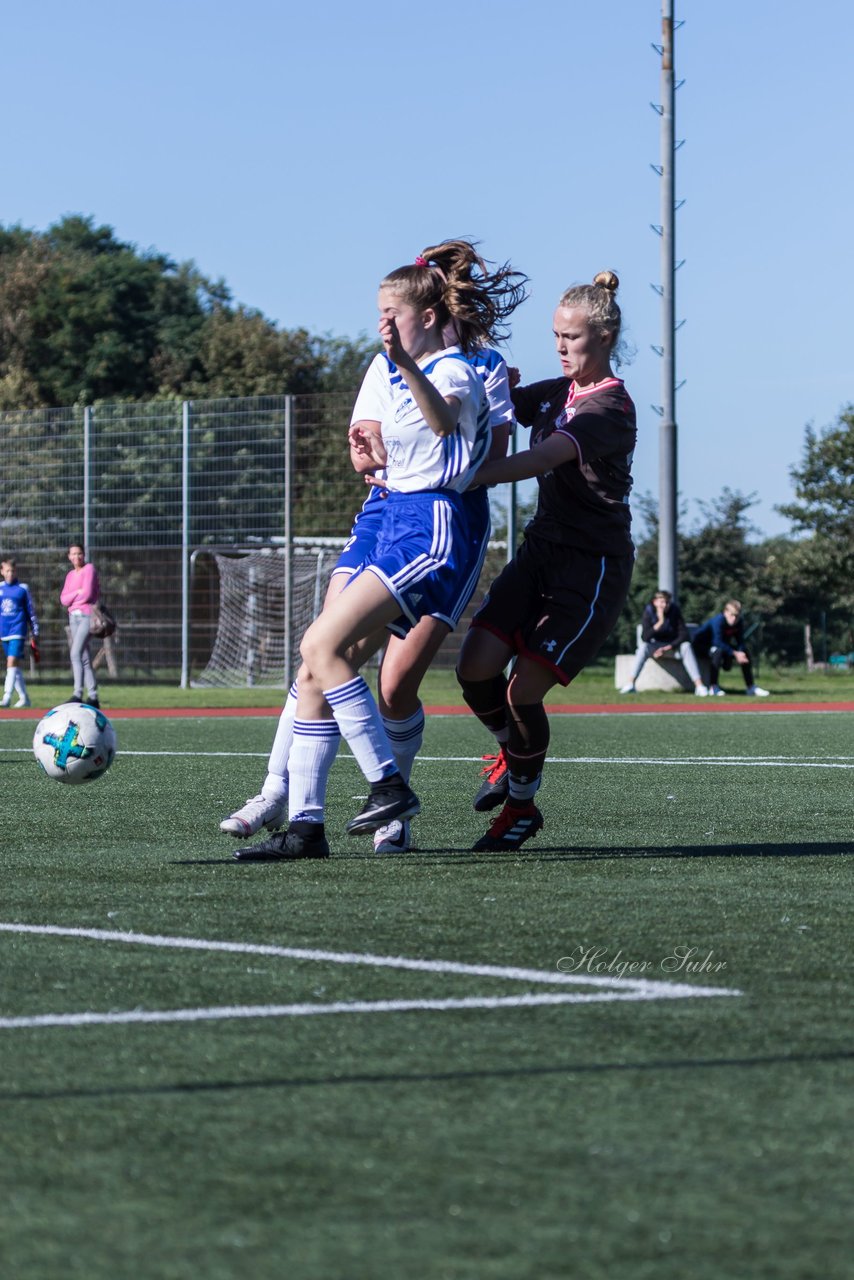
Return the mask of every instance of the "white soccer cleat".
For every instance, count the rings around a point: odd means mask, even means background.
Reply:
[[[709,692],[710,696],[725,696],[725,692],[719,685],[714,685],[709,688]]]
[[[240,838],[247,838],[258,832],[263,826],[272,830],[281,827],[287,820],[288,800],[272,801],[259,794],[247,801],[245,805],[220,823],[220,830],[224,833]]]
[[[15,704],[15,709],[28,708],[32,705],[29,697],[25,695],[18,700]]]
[[[763,697],[771,696],[769,691],[757,685],[751,685],[746,691],[748,696]]]
[[[11,701],[11,695],[4,695],[0,701],[0,708],[6,708],[10,707]]]
[[[630,682],[619,689],[619,694],[632,694],[636,693],[636,688],[634,683]]]
[[[382,854],[406,852],[410,847],[410,822],[396,819],[377,829],[373,834],[374,853]]]
[[[708,697],[711,691],[704,685],[701,684],[696,686],[694,692],[696,697]]]

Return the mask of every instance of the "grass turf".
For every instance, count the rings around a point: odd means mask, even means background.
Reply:
[[[216,821],[259,786],[273,720],[117,721],[120,756],[108,776],[86,788],[63,788],[42,778],[26,751],[33,724],[6,722],[0,740],[7,818],[3,855],[3,921],[549,970],[644,963],[644,977],[739,989],[738,997],[73,1027],[1,1027],[3,1147],[0,1252],[4,1274],[29,1280],[275,1277],[364,1280],[406,1272],[422,1278],[606,1277],[610,1280],[839,1277],[850,1275],[851,980],[846,961],[850,947],[852,826],[850,716],[842,714],[557,717],[542,802],[547,828],[519,855],[468,853],[485,820],[469,808],[484,738],[472,720],[433,718],[412,778],[425,807],[414,827],[419,853],[382,859],[341,833],[365,789],[352,761],[341,757],[333,772],[328,819],[333,855],[329,862],[239,867]],[[2,932],[3,1018],[72,1012],[517,995],[540,986],[494,978]],[[711,967],[692,973],[678,960],[690,949]]]
[[[106,711],[136,707],[151,708],[271,707],[281,705],[285,695],[284,687],[259,686],[236,688],[180,689],[177,676],[174,680],[148,684],[115,682],[105,676],[100,687],[101,699]],[[804,667],[773,668],[764,666],[757,676],[770,689],[774,701],[854,701],[854,670],[807,671]],[[546,700],[550,705],[628,702],[636,705],[683,704],[692,703],[693,695],[684,693],[648,692],[621,699],[615,687],[613,660],[602,660],[581,673],[567,690],[556,686]],[[463,706],[461,694],[452,670],[433,668],[426,675],[422,685],[422,697],[425,704]],[[66,700],[69,693],[68,683],[36,679],[30,679],[29,689],[34,707],[48,708]],[[724,688],[741,703],[744,699],[742,679],[737,672],[724,673]],[[375,673],[368,673],[368,680],[375,679]]]

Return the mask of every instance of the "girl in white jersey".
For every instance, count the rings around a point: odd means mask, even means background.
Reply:
[[[414,628],[423,616],[451,616],[459,593],[461,575],[469,570],[469,533],[463,492],[490,449],[489,417],[481,378],[464,358],[462,346],[470,350],[495,339],[498,326],[525,296],[517,275],[506,267],[490,274],[468,241],[451,241],[386,277],[379,288],[380,332],[385,350],[370,367],[361,401],[372,406],[371,417],[357,420],[351,427],[349,442],[359,469],[368,473],[384,467],[382,523],[374,550],[310,628],[303,639],[298,708],[290,757],[290,823],[287,831],[236,855],[241,860],[326,856],[328,852],[320,805],[305,803],[306,782],[322,773],[318,758],[337,748],[338,731],[344,736],[372,787],[366,807],[346,828],[352,834],[372,831],[395,819],[404,820],[418,812],[419,803],[395,765],[393,752],[371,693],[356,671],[390,624]],[[461,343],[446,347],[442,331],[452,321]],[[331,709],[336,724],[330,725],[317,705],[318,692]]]
[[[457,625],[474,592],[481,573],[490,534],[490,512],[486,488],[469,489],[464,496],[470,536],[468,572],[461,575],[458,594],[450,614],[423,616],[414,628],[402,617],[378,638],[377,647],[384,645],[377,682],[379,706],[399,770],[407,782],[423,740],[425,717],[419,693],[422,680],[450,631]],[[279,720],[261,792],[219,823],[222,832],[244,840],[266,825],[272,830],[282,825],[288,811],[289,759],[297,708],[298,681],[294,682]],[[483,381],[489,408],[490,446],[487,461],[505,456],[514,417],[507,366],[503,356],[495,349],[481,347],[465,356]],[[382,523],[387,490],[372,487],[331,575],[325,604],[335,598],[374,548]],[[373,832],[374,851],[381,853],[400,853],[410,849],[409,822],[394,820]],[[331,738],[319,759],[323,770],[314,774],[315,808],[319,818],[338,728],[323,702]],[[381,401],[373,397],[374,378],[366,377],[352,412],[351,423],[381,418]],[[443,336],[447,346],[457,345],[457,335],[452,329]],[[362,454],[356,453],[353,464],[364,470]],[[311,679],[303,668],[298,680]],[[240,850],[234,857],[242,860],[247,850]]]

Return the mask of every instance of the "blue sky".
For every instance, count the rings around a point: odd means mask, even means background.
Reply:
[[[208,0],[147,0],[146,4],[45,0],[37,6],[8,5],[4,18],[5,59],[0,88],[5,128],[0,222],[43,229],[66,213],[90,214],[128,241],[196,264],[280,324],[351,336],[374,329],[376,282],[427,244],[450,235],[474,235],[490,259],[509,259],[531,277],[531,297],[516,314],[508,354],[528,382],[559,373],[551,338],[552,310],[561,290],[607,266],[618,270],[627,335],[637,352],[623,372],[640,414],[635,488],[657,490],[661,364],[650,345],[660,341],[659,242],[649,225],[659,222],[659,119],[648,104],[660,101],[660,4],[655,0],[602,0],[586,5],[548,0],[434,0],[429,6]],[[677,0],[676,75],[686,81],[677,94],[677,197],[686,201],[677,218],[677,312],[685,322],[678,339],[679,486],[691,520],[726,486],[759,495],[754,521],[766,534],[787,530],[773,506],[790,498],[789,468],[801,458],[806,423],[827,426],[854,397],[848,310],[854,291],[850,81],[854,12],[847,0],[821,0],[809,7],[786,0]]]

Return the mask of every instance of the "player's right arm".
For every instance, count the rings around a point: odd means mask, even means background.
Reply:
[[[434,434],[444,438],[451,435],[457,427],[460,413],[460,399],[453,395],[443,396],[430,381],[402,345],[394,317],[383,315],[380,320],[379,330],[388,358],[404,373],[406,382],[426,424]]]

